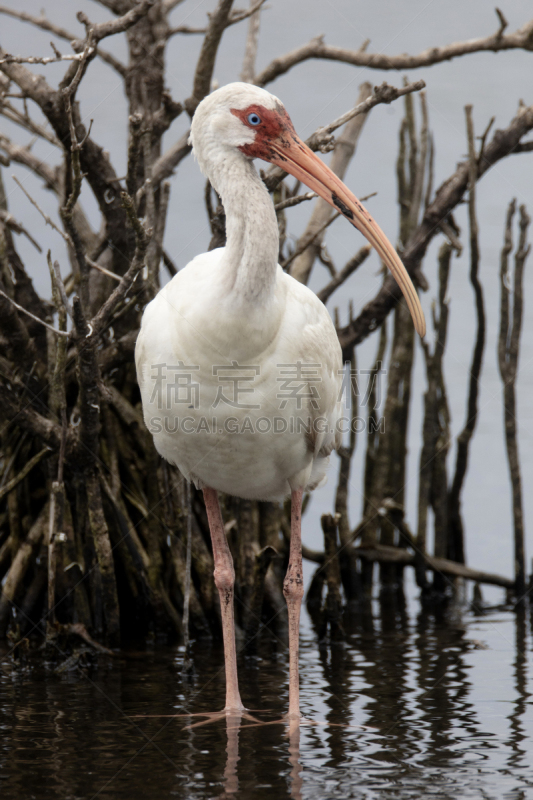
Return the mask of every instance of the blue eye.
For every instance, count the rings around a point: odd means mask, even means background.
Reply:
[[[248,115],[247,120],[251,125],[256,126],[260,124],[261,123],[261,119],[256,113],[252,113]]]

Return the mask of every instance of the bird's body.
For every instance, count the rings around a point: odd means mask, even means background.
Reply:
[[[177,274],[146,308],[136,348],[136,362],[145,420],[160,454],[203,490],[212,538],[216,584],[220,594],[226,665],[226,713],[243,711],[238,688],[233,615],[234,570],[218,502],[217,490],[244,498],[272,500],[291,494],[291,543],[284,592],[288,604],[290,665],[289,716],[294,721],[299,720],[298,669],[298,628],[303,589],[301,549],[301,508],[303,491],[313,489],[324,480],[330,452],[340,444],[341,351],[336,332],[327,310],[313,292],[286,274],[278,264],[279,234],[272,200],[251,162],[255,156],[278,165],[314,190],[367,236],[401,285],[418,330],[423,334],[425,324],[416,292],[399,258],[379,227],[349,190],[298,137],[280,100],[258,87],[236,83],[219,89],[200,103],[193,118],[191,140],[200,167],[222,199],[226,215],[227,246],[199,256]]]
[[[342,363],[339,342],[329,314],[313,292],[277,267],[273,275],[274,286],[267,298],[238,304],[230,290],[224,298],[219,289],[224,276],[224,247],[197,257],[175,277],[146,308],[136,353],[145,419],[160,455],[177,466],[185,477],[200,487],[208,486],[238,497],[265,500],[281,500],[298,484],[311,491],[324,480],[331,450],[339,444],[340,395]],[[159,364],[184,366],[181,370],[168,370],[155,391]],[[176,397],[175,382],[177,374],[182,381],[181,398]],[[187,391],[183,377],[190,379],[194,389]]]

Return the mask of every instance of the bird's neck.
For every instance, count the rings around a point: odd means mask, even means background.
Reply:
[[[251,162],[239,153],[232,152],[232,157],[220,164],[216,175],[212,176],[212,182],[221,197],[225,209],[227,242],[220,267],[221,273],[222,291],[228,295],[233,303],[254,306],[264,305],[272,298],[275,286],[279,244],[279,234],[277,220],[272,201],[267,190]]]

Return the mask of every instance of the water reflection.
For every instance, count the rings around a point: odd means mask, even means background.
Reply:
[[[302,796],[302,787],[303,783],[302,768],[300,761],[300,741],[301,731],[300,727],[295,727],[288,733],[289,739],[289,762],[291,766],[290,781],[291,779],[290,790],[290,795],[292,800],[301,800]]]
[[[530,633],[525,612],[492,614],[479,618],[455,614],[441,620],[425,613],[409,618],[404,607],[389,600],[376,608],[352,612],[344,618],[347,642],[319,645],[311,628],[302,634],[302,704],[306,715],[321,723],[289,732],[285,724],[256,726],[239,715],[191,729],[177,713],[218,709],[225,694],[219,647],[196,646],[197,673],[189,687],[182,684],[180,656],[170,651],[139,653],[113,663],[104,657],[92,668],[59,675],[28,665],[12,670],[5,661],[0,677],[0,794],[5,800],[99,798],[232,798],[363,798],[441,796],[527,797],[533,783],[531,760],[531,700],[527,684],[531,661]],[[264,638],[256,658],[239,664],[244,703],[263,721],[274,722],[287,707],[287,658],[278,643]]]
[[[226,717],[226,724],[227,744],[226,751],[227,756],[226,767],[224,773],[224,791],[220,798],[231,798],[237,793],[239,785],[237,771],[237,766],[239,759],[239,735],[242,719],[242,714],[237,714]]]
[[[508,765],[513,774],[528,763],[528,755],[527,746],[531,747],[531,743],[528,743],[523,718],[525,717],[528,698],[532,696],[527,691],[527,651],[527,613],[525,608],[519,607],[516,611],[514,672],[515,698],[512,711],[508,717],[510,724],[509,739],[510,753],[508,759]],[[531,757],[529,752],[529,762]]]

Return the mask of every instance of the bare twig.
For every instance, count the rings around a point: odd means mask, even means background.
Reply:
[[[420,90],[424,81],[410,84],[402,89],[396,89],[387,84],[374,88],[378,93],[376,101],[367,106],[366,100],[327,125],[319,127],[305,142],[313,151],[320,150],[327,153],[334,148],[334,142],[333,131],[352,118],[368,112],[369,108],[379,104],[393,102],[393,94],[398,98],[413,91]],[[286,176],[285,172],[277,166],[269,167],[263,180],[269,191],[273,191]]]
[[[54,222],[41,208],[37,202],[27,191],[15,175],[11,175],[13,179],[26,196],[30,203],[35,207],[42,217],[47,225],[51,227],[62,237],[69,247],[74,247],[72,240],[69,235],[60,229]]]
[[[256,0],[256,2],[251,1],[250,9],[244,10],[235,10],[230,13],[225,27],[229,27],[242,21],[250,17],[253,17],[266,1],[267,0]],[[205,34],[210,29],[207,27],[192,27],[183,25],[168,29],[168,37],[178,34]]]
[[[517,145],[517,146],[513,152],[516,153],[532,152],[533,150],[533,141],[522,143],[521,143]]]
[[[86,255],[86,260],[89,265],[103,274],[109,277],[113,280],[119,282],[122,280],[122,276],[116,274],[105,268],[91,259]]]
[[[189,144],[190,131],[187,131],[172,147],[155,161],[152,167],[152,181],[155,188],[164,180],[171,176],[174,170],[183,159],[191,152],[192,148]],[[137,193],[136,198],[137,204],[144,195],[145,187],[141,187]]]
[[[13,601],[15,603],[16,596],[30,563],[30,559],[40,543],[44,533],[48,510],[46,506],[40,513],[31,528],[25,540],[18,549],[7,575],[2,584],[0,600],[0,638],[4,638]]]
[[[56,309],[60,315],[63,309],[72,319],[72,310],[68,301],[68,298],[60,270],[58,261],[52,262],[50,249],[47,254],[47,260],[51,277],[53,298]],[[65,328],[60,324],[60,330],[66,330],[66,318],[65,320]]]
[[[39,253],[43,250],[40,246],[22,224],[17,221],[10,213],[0,209],[0,219],[8,228],[16,233],[25,235]]]
[[[356,116],[352,114],[341,136],[337,139],[330,166],[333,172],[342,180],[345,174],[349,164],[355,153],[357,142],[363,127],[368,112],[361,112]],[[311,272],[312,267],[320,247],[323,237],[316,234],[312,242],[312,246],[306,247],[294,261],[290,271],[292,276],[303,283],[307,283]],[[330,205],[320,198],[316,203],[306,228],[300,239],[299,243],[310,240],[311,236],[329,220],[334,211]],[[360,86],[358,101],[356,109],[364,106],[372,96],[371,84],[364,83]],[[332,128],[331,125],[336,125],[337,121],[315,132],[311,138],[316,137],[316,144],[328,137],[337,126]]]
[[[219,0],[216,8],[211,15],[205,37],[197,63],[193,84],[192,94],[185,102],[185,107],[191,118],[202,99],[209,93],[218,47],[224,31],[227,26],[233,0]]]
[[[0,13],[4,14],[31,24],[53,34],[59,38],[69,41],[69,42],[77,38],[76,35],[68,31],[64,28],[51,22],[45,17],[43,13],[38,17],[33,16],[24,11],[16,10],[16,9],[1,5],[0,8]]]
[[[295,249],[284,261],[281,266],[285,269],[310,245],[340,216],[340,212],[334,212],[332,216],[317,229],[311,232],[304,238],[299,241]]]
[[[146,231],[136,215],[133,201],[125,191],[121,193],[125,209],[135,231],[136,243],[135,253],[130,266],[111,296],[105,302],[91,321],[91,325],[94,335],[99,335],[110,323],[118,304],[123,301],[138,275],[143,268],[145,255],[152,233],[151,231]]]
[[[432,498],[432,486],[435,482],[435,476],[438,458],[446,455],[447,448],[438,446],[442,427],[445,423],[442,419],[442,405],[444,401],[442,394],[442,364],[446,340],[448,319],[448,304],[446,298],[452,252],[451,245],[445,241],[441,246],[438,257],[439,270],[438,315],[435,309],[433,313],[433,322],[435,330],[435,345],[432,353],[426,341],[422,344],[425,358],[428,384],[424,397],[424,416],[422,432],[423,441],[420,453],[417,532],[416,543],[418,551],[425,553],[426,549],[428,511]],[[437,519],[435,519],[435,531],[436,555],[444,555],[439,552],[440,542],[447,534],[447,530],[437,532]],[[446,492],[446,481],[442,489]]]
[[[473,569],[444,558],[438,558],[428,555],[424,555],[424,563],[426,568],[438,573],[454,577],[459,577],[476,582],[499,586],[510,589],[514,588],[514,581],[504,576],[492,573],[488,573]],[[353,549],[354,554],[365,561],[393,564],[400,564],[406,566],[415,566],[417,556],[410,553],[406,549],[381,545],[363,545]]]
[[[432,203],[426,208],[421,222],[410,238],[401,257],[407,270],[411,275],[416,273],[430,242],[438,230],[441,223],[460,202],[468,185],[469,175],[469,162],[460,163],[454,174],[440,186]],[[337,330],[344,353],[349,353],[351,347],[366,338],[386,317],[401,295],[401,291],[395,281],[388,275],[383,286],[374,298],[348,326]],[[484,157],[478,167],[478,179],[501,159],[514,152],[522,137],[533,128],[533,106],[520,108],[518,113],[506,129],[497,131],[485,149]]]
[[[372,94],[345,113],[325,126],[317,129],[306,142],[311,149],[319,149],[322,145],[327,143],[328,139],[335,130],[342,126],[355,117],[362,114],[366,114],[374,107],[381,104],[389,104],[403,96],[423,90],[426,85],[424,80],[420,80],[398,88],[394,87],[384,82],[379,86],[375,86]],[[362,84],[365,88],[364,94],[368,94],[370,88],[370,84]]]
[[[337,515],[326,514],[321,516],[321,525],[324,536],[325,566],[327,586],[326,609],[326,620],[329,627],[332,640],[338,639],[344,636],[342,621],[342,604],[340,587],[341,583],[341,574],[338,554],[337,535],[337,526],[338,520]]]
[[[260,7],[263,3],[259,3],[250,0],[250,15],[242,69],[240,78],[244,82],[253,83],[254,79],[258,44],[260,21]]]
[[[169,29],[168,34],[169,38],[174,35],[180,34],[191,35],[205,34],[208,28],[202,27],[194,27],[182,25]]]
[[[0,6],[0,13],[5,14],[35,26],[71,43],[75,51],[81,44],[77,36],[64,28],[48,20],[42,12],[38,18],[25,12],[16,10],[5,6]],[[103,50],[99,49],[98,56],[121,75],[126,75],[126,67],[111,54]]]
[[[317,194],[314,192],[307,192],[307,193],[300,195],[295,196],[276,203],[274,207],[276,212],[284,210],[287,208],[292,207],[298,205],[303,202],[317,197]]]
[[[464,561],[463,528],[460,509],[460,496],[467,469],[469,445],[477,423],[478,407],[479,378],[481,373],[485,340],[485,315],[483,291],[478,275],[479,261],[478,226],[476,216],[476,186],[478,167],[474,143],[474,132],[472,114],[472,106],[465,106],[466,115],[469,163],[469,201],[470,251],[470,280],[474,291],[477,321],[477,329],[470,373],[466,420],[463,429],[457,439],[456,466],[453,480],[449,494],[449,546],[451,546],[451,557],[458,561]]]
[[[3,486],[0,489],[0,500],[2,499],[20,483],[29,473],[46,455],[50,455],[51,450],[47,447],[40,451],[28,461],[20,472],[16,476]]]
[[[231,12],[229,20],[229,25],[232,25],[244,20],[245,19],[253,17],[261,8],[267,0],[251,0],[249,9],[240,10],[236,9]]]
[[[511,34],[502,35],[501,21],[497,32],[487,37],[458,42],[439,47],[431,47],[414,56],[406,55],[391,56],[380,53],[369,53],[359,50],[350,50],[324,44],[323,37],[319,37],[281,57],[274,59],[256,78],[256,84],[263,86],[271,82],[298,64],[310,59],[322,59],[338,61],[356,66],[385,70],[410,70],[443,62],[463,55],[487,51],[498,52],[503,50],[518,49],[531,50],[533,46],[531,38],[533,30],[533,19]]]
[[[52,63],[56,63],[59,61],[81,61],[83,57],[82,53],[73,54],[57,55],[47,57],[27,56],[17,56],[6,53],[0,58],[0,64],[22,64],[26,63],[31,64],[39,64],[46,65]]]
[[[56,329],[51,325],[46,322],[33,314],[29,311],[17,303],[4,292],[0,289],[0,295],[10,302],[17,310],[29,317],[43,326],[58,336],[69,336],[64,332]]]
[[[113,20],[95,24],[91,23],[87,17],[83,12],[78,12],[78,20],[85,25],[87,30],[91,32],[92,37],[96,43],[109,36],[124,32],[133,26],[143,17],[147,14],[154,5],[157,0],[140,0],[135,6],[121,16]]]
[[[55,146],[60,146],[59,140],[48,130],[31,119],[27,113],[22,113],[17,109],[4,97],[0,96],[0,113],[6,118],[29,131],[31,133],[44,139]],[[7,138],[2,135],[2,141]]]
[[[524,265],[531,247],[527,244],[527,231],[530,221],[524,205],[520,207],[520,233],[518,247],[515,254],[515,262],[512,309],[510,299],[510,274],[508,261],[512,248],[512,224],[517,202],[513,200],[508,208],[505,233],[505,242],[501,257],[500,281],[501,291],[500,326],[498,349],[498,358],[499,368],[503,383],[505,432],[506,447],[511,481],[513,508],[514,539],[515,587],[518,602],[523,604],[526,588],[524,530],[521,479],[517,438],[515,383],[517,377],[523,304],[522,291]]]
[[[370,254],[372,250],[371,245],[364,245],[347,263],[341,271],[322,289],[317,294],[318,298],[325,304],[333,292],[346,281],[349,276],[358,269]]]

